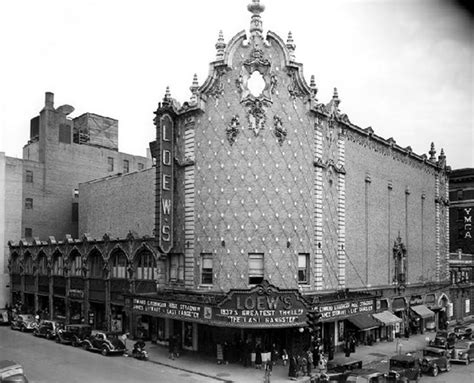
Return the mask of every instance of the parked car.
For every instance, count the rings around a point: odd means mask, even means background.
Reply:
[[[123,354],[126,350],[124,343],[119,339],[119,333],[113,333],[97,332],[82,341],[82,346],[85,350],[94,351],[99,351],[105,356],[111,354]]]
[[[433,347],[428,347],[423,350],[423,356],[421,362],[421,369],[424,374],[428,374],[429,373],[433,376],[437,376],[440,371],[445,371],[449,372],[451,368],[450,359],[450,352],[444,349]]]
[[[75,347],[80,346],[84,339],[88,338],[91,334],[92,330],[90,325],[84,324],[71,324],[66,326],[63,328],[59,329],[57,333],[56,340],[59,343],[70,344]]]
[[[11,383],[28,383],[28,380],[24,374],[23,367],[19,364],[13,361],[7,360],[0,360],[0,382]]]
[[[37,326],[37,322],[33,314],[19,314],[12,320],[10,325],[12,330],[13,329],[23,331],[33,331]]]
[[[362,368],[362,362],[361,360],[349,357],[345,357],[339,358],[337,357],[327,363],[327,371],[343,372]]]
[[[472,338],[472,328],[465,326],[456,326],[453,331],[458,339],[464,339],[471,340]]]
[[[48,339],[55,339],[57,335],[57,331],[65,325],[61,322],[49,320],[42,320],[39,324],[33,331],[33,335],[40,337],[44,337]]]
[[[10,314],[8,310],[4,309],[0,309],[0,325],[9,325],[10,323]]]
[[[451,331],[442,330],[437,332],[435,338],[429,342],[429,346],[434,347],[442,348],[446,349],[450,349],[454,347],[454,343],[456,342],[457,338],[455,333]]]
[[[389,373],[386,375],[392,376],[397,378],[395,379],[404,379],[413,380],[418,382],[421,376],[421,370],[419,360],[415,357],[411,355],[395,355],[390,358],[389,365]]]
[[[386,383],[387,381],[386,375],[382,372],[374,369],[357,369],[349,372],[345,382],[352,383]]]
[[[468,365],[474,358],[474,340],[462,340],[455,343],[454,347],[451,353],[451,361],[462,362]]]

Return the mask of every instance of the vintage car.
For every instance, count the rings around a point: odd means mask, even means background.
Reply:
[[[357,369],[361,369],[362,367],[362,362],[361,360],[349,357],[337,357],[332,360],[327,362],[327,370],[329,371],[340,372],[344,372]]]
[[[13,329],[23,331],[33,331],[37,326],[37,322],[33,314],[20,314],[13,318],[10,325],[12,330]]]
[[[456,342],[457,338],[455,333],[451,331],[442,330],[437,332],[435,338],[429,342],[429,346],[434,347],[446,349],[450,349],[454,347],[454,343]]]
[[[33,331],[33,335],[40,337],[44,337],[47,339],[55,339],[57,335],[57,331],[65,325],[61,322],[49,320],[42,320],[39,324]]]
[[[94,351],[99,351],[105,356],[111,354],[123,354],[126,350],[124,343],[119,339],[119,333],[113,333],[99,332],[99,331],[94,333],[90,336],[82,341],[81,345],[85,350]]]
[[[451,353],[451,361],[466,363],[464,364],[468,365],[474,358],[474,340],[462,340],[455,343],[454,347]]]
[[[451,368],[450,359],[450,352],[444,349],[433,347],[428,347],[423,350],[423,355],[421,361],[421,369],[424,374],[430,374],[433,376],[437,376],[440,371],[445,371],[449,372]]]
[[[0,309],[0,325],[9,325],[10,323],[10,314],[8,310],[4,309]]]
[[[389,365],[389,374],[386,375],[389,377],[393,377],[402,381],[407,380],[411,381],[413,380],[418,382],[421,376],[421,370],[419,360],[415,357],[411,355],[395,355],[390,358]],[[387,380],[390,381],[399,381],[397,380]]]
[[[346,379],[346,382],[353,383],[386,383],[387,381],[386,375],[382,372],[375,369],[367,369],[358,369],[350,371]]]
[[[75,347],[77,347],[81,345],[84,339],[88,338],[91,334],[92,330],[90,325],[84,324],[71,324],[64,327],[65,328],[60,328],[57,333],[56,340],[59,343],[70,344]]]
[[[472,338],[472,328],[465,326],[457,326],[455,327],[454,327],[453,331],[458,339],[464,339],[471,340]]]
[[[0,382],[11,383],[29,383],[24,373],[23,367],[19,364],[13,361],[7,360],[0,360]]]

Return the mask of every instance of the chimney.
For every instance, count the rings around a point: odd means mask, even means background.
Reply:
[[[50,92],[46,92],[45,95],[45,105],[44,109],[49,109],[53,110],[54,108],[54,93]]]

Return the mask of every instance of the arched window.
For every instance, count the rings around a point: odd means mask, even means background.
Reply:
[[[104,264],[103,259],[100,253],[96,252],[93,252],[88,258],[88,267],[89,277],[92,278],[102,278],[103,276],[103,268]]]
[[[26,253],[24,257],[24,270],[25,274],[33,275],[33,260],[30,253]]]
[[[53,255],[53,263],[52,274],[54,275],[63,276],[64,274],[64,270],[63,265],[64,267],[63,261],[63,257],[61,253],[57,252]]]
[[[143,251],[137,255],[135,263],[136,269],[136,279],[145,280],[155,280],[156,271],[155,273],[156,263],[154,257],[152,253],[148,251]]]
[[[14,253],[12,256],[11,267],[11,273],[14,274],[20,274],[21,270],[20,267],[19,258],[18,254]]]
[[[117,251],[112,254],[110,261],[110,270],[111,272],[110,276],[113,278],[127,278],[126,272],[127,266],[127,259],[125,255],[122,251]]]
[[[76,251],[71,254],[71,262],[70,275],[73,276],[82,276],[82,262],[81,255]]]
[[[40,253],[38,257],[38,274],[41,275],[47,275],[47,259],[45,254],[44,253]]]

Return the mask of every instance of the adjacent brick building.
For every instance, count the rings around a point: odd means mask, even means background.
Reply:
[[[306,315],[312,309],[322,313],[320,337],[339,346],[352,331],[365,341],[372,337],[391,339],[402,332],[422,331],[446,324],[445,310],[449,305],[449,250],[448,169],[443,151],[437,156],[433,145],[427,155],[419,155],[389,139],[377,136],[371,128],[358,128],[339,108],[340,100],[336,90],[328,104],[318,102],[314,77],[307,83],[295,58],[295,45],[290,33],[286,43],[274,32],[263,33],[261,17],[264,7],[256,0],[247,7],[252,14],[249,34],[242,30],[226,44],[221,34],[216,45],[217,57],[211,64],[210,75],[200,87],[196,77],[191,87],[192,99],[181,105],[167,92],[156,113],[157,140],[150,145],[156,164],[153,191],[149,172],[129,176],[102,180],[81,186],[86,196],[81,227],[100,235],[102,227],[122,237],[116,241],[111,235],[68,238],[61,243],[15,244],[11,249],[13,270],[32,254],[41,254],[54,265],[63,265],[49,288],[50,293],[63,282],[66,306],[74,300],[81,314],[95,325],[128,327],[136,335],[164,342],[175,334],[183,348],[214,353],[216,344],[241,340],[267,349],[272,341],[295,352],[307,346]],[[156,200],[147,213],[144,203],[131,213],[129,208],[139,195]],[[111,205],[132,215],[131,223],[120,221],[120,212],[105,215]],[[154,238],[140,229],[149,224],[154,219]],[[112,197],[110,191],[121,189],[122,195]]]

